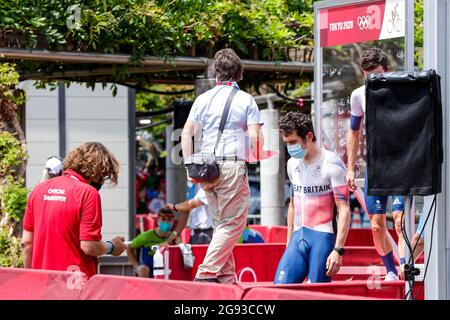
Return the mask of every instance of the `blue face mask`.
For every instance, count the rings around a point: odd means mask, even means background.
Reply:
[[[173,224],[171,222],[163,221],[159,224],[159,228],[162,233],[166,233],[169,232]]]
[[[296,144],[294,145],[289,145],[287,146],[288,152],[289,153],[291,157],[299,159],[304,158],[305,154],[306,154],[306,150],[301,148],[300,144]]]

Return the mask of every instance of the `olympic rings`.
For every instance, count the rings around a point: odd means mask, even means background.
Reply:
[[[370,15],[366,15],[368,16],[359,16],[357,19],[357,23],[360,29],[363,30],[369,29],[369,28],[371,24],[372,16]]]

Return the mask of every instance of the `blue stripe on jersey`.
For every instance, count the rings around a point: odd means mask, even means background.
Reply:
[[[359,130],[360,128],[362,117],[363,116],[358,116],[350,115],[350,128],[353,130]]]

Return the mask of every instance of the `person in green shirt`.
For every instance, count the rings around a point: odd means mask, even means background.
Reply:
[[[173,235],[172,229],[174,218],[174,211],[167,207],[164,207],[158,210],[158,227],[147,231],[140,234],[131,241],[127,248],[127,254],[130,262],[135,269],[137,276],[142,277],[153,277],[153,256],[155,252],[150,248],[154,245],[162,245],[167,244],[169,238]],[[139,260],[133,250],[140,249]],[[178,244],[181,240],[177,237],[174,243]]]

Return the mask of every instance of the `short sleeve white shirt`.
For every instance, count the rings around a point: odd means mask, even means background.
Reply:
[[[198,200],[204,204],[198,207],[191,210],[190,215],[190,222],[189,227],[192,229],[207,229],[212,227],[212,218],[210,213],[207,199],[205,191],[202,189],[200,189],[194,198]]]
[[[249,145],[249,141],[247,131],[247,127],[252,124],[263,124],[258,107],[253,97],[249,94],[243,91],[239,90],[236,94],[231,104],[225,127],[216,152],[216,156],[232,157],[236,156],[240,159],[247,160]],[[218,131],[223,110],[228,97],[232,90],[232,86],[222,85],[218,85],[197,97],[191,109],[188,119],[194,122],[202,128],[202,138],[200,144],[200,149],[195,150],[204,153],[213,153],[216,142]]]
[[[364,116],[366,107],[365,94],[365,87],[364,85],[354,90],[351,95],[350,106],[351,104],[351,115],[358,117],[360,117]]]

